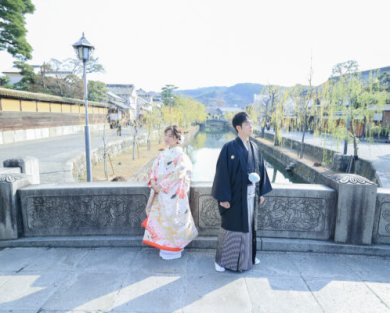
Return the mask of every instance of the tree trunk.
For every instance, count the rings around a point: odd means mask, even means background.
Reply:
[[[104,124],[103,133],[103,158],[104,172],[106,180],[108,180],[108,176],[107,161],[107,154],[106,137],[106,124]]]
[[[133,136],[132,151],[132,160],[135,160],[135,155],[136,141],[135,136]]]
[[[354,132],[354,129],[352,121],[351,122],[351,127],[350,125],[352,135],[353,137],[354,154],[354,160],[357,160],[358,158],[358,145],[356,136]]]
[[[138,129],[136,124],[133,129],[133,137],[132,148],[133,146],[132,153],[132,158],[134,161],[136,157],[135,152],[137,147],[138,150],[138,144],[137,139]]]
[[[274,134],[275,132],[274,137],[274,146],[280,146],[279,133],[279,131],[277,127],[274,128],[275,131]]]
[[[300,153],[299,158],[302,159],[304,154],[304,142],[306,130],[306,128],[304,128],[304,130],[302,134],[301,145],[300,149]]]
[[[150,151],[151,149],[151,143],[150,136],[148,136],[147,141],[147,150]]]
[[[347,155],[348,149],[348,137],[349,127],[350,129],[349,124],[349,117],[346,122],[346,135],[344,141],[344,149],[343,154],[346,155]]]
[[[358,147],[357,140],[356,136],[353,137],[354,151],[354,159],[357,160],[358,158]]]
[[[348,150],[348,140],[346,139],[344,139],[344,147],[343,154],[346,155]]]
[[[299,158],[302,159],[304,154],[304,144],[305,134],[307,130],[307,116],[305,116],[305,120],[304,125],[302,136],[300,150]]]
[[[366,116],[364,116],[363,123],[363,127],[362,134],[363,138],[366,138],[366,134],[367,120]]]

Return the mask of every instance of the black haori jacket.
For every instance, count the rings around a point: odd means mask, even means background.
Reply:
[[[239,136],[236,139],[225,144],[222,149],[219,156],[216,167],[216,172],[212,188],[212,196],[217,200],[222,222],[221,226],[228,231],[249,232],[248,218],[247,197],[247,188],[250,183],[248,179],[248,152]],[[254,142],[249,141],[253,152],[255,167],[255,171],[260,175],[260,182],[256,184],[256,192],[257,196],[261,196],[271,191],[272,187],[265,168],[263,158]],[[226,209],[220,206],[218,202],[230,201],[230,208]],[[259,202],[256,200],[255,208]]]

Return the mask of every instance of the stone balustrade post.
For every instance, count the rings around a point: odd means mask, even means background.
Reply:
[[[361,176],[353,174],[336,174],[328,177],[330,178],[330,184],[338,193],[338,198],[336,208],[336,214],[334,238],[335,242],[351,244],[371,244],[372,240],[375,217],[376,200],[377,188],[376,184]]]
[[[21,169],[21,173],[31,176],[31,184],[39,184],[40,182],[39,160],[38,159],[34,157],[30,157],[26,156],[21,158],[8,159],[3,162],[3,166],[6,168],[13,167],[18,167]]]
[[[21,211],[17,199],[17,195],[16,193],[18,189],[31,184],[28,178],[26,175],[14,173],[8,174],[0,174],[0,240],[17,239],[22,229],[21,215]]]

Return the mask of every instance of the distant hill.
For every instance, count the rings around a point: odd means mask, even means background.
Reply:
[[[261,92],[264,86],[260,84],[248,83],[242,83],[227,87],[208,87],[186,90],[179,90],[175,93],[191,97],[203,103],[208,106],[219,105],[229,107],[237,106],[243,108],[249,104],[253,102],[253,95]]]
[[[229,107],[237,107],[244,108],[253,102],[253,95],[256,94],[262,93],[265,85],[250,83],[240,83],[230,87],[222,86],[207,87],[187,90],[177,90],[175,93],[191,97],[203,103],[207,106],[216,106],[214,105]],[[381,68],[367,70],[359,72],[362,80],[367,80],[371,72],[374,75],[379,75],[385,72],[390,73],[390,67],[383,67]],[[280,86],[281,90],[293,88],[294,87],[284,87]],[[317,86],[317,88],[321,88],[325,82]],[[301,87],[307,87],[306,85]]]

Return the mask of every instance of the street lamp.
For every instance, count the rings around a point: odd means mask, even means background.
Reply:
[[[85,147],[86,159],[87,181],[92,183],[92,172],[90,152],[90,133],[89,129],[88,108],[88,95],[87,91],[86,68],[86,63],[90,58],[91,54],[94,49],[94,47],[88,42],[83,33],[81,39],[73,45],[74,50],[75,49],[77,56],[83,63],[83,78],[84,90],[85,112]]]

